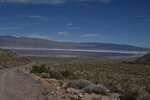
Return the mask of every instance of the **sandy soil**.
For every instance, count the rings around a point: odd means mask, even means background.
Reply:
[[[27,66],[23,66],[21,67],[5,69],[0,71],[0,100],[46,100],[46,99],[43,94],[44,93],[44,89],[42,88],[40,84],[33,79],[27,74],[22,73],[20,70],[22,68]]]

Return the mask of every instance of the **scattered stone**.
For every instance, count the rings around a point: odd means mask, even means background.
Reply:
[[[66,91],[66,93],[73,94],[73,95],[77,95],[81,93],[83,91],[72,88],[67,88]]]
[[[41,73],[40,77],[41,75],[41,78],[50,78],[50,75],[47,73]]]
[[[46,91],[45,91],[41,94],[46,95],[49,93]]]
[[[83,98],[83,95],[81,94],[78,95],[79,98]]]
[[[58,90],[62,88],[58,86],[57,88],[56,86],[56,90]]]
[[[60,82],[62,81],[58,80],[49,78],[50,79],[46,78],[46,79],[36,76],[32,77],[35,78],[37,80],[39,80],[39,84],[43,84],[42,85],[46,90],[48,92],[44,92],[43,95],[44,95],[49,98],[46,100],[92,100],[92,97],[97,98],[99,99],[97,100],[120,100],[118,99],[119,95],[120,94],[115,93],[117,94],[113,93],[115,94],[111,93],[108,94],[110,95],[103,95],[92,93],[91,94],[87,93],[83,90],[71,88],[68,88],[66,84],[68,83],[64,81]]]
[[[64,95],[60,98],[62,99],[65,99],[66,97]]]
[[[56,93],[53,91],[50,93],[53,95]]]
[[[70,100],[79,100],[78,96],[76,95],[71,95],[69,96]]]
[[[56,82],[54,85],[57,86]]]

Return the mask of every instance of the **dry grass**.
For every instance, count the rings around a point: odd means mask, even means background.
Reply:
[[[25,59],[27,58],[21,57],[15,53],[8,50],[2,49],[0,49],[0,69],[8,67],[13,67],[20,66],[30,63],[29,60]]]
[[[61,70],[67,70],[73,72],[74,75],[78,76],[79,79],[85,79],[91,81],[95,84],[100,84],[104,86],[110,90],[110,92],[116,92],[122,94],[124,94],[121,99],[124,100],[140,100],[140,98],[145,98],[142,100],[147,100],[148,97],[149,99],[150,87],[150,65],[138,64],[123,63],[123,61],[132,61],[132,59],[122,58],[103,58],[75,57],[49,57],[45,58],[42,58],[44,60],[38,60],[42,63],[46,63],[45,64],[48,68],[52,68],[55,72],[57,72]],[[37,59],[33,61],[39,61],[37,60],[41,58],[33,58],[35,59]],[[67,77],[64,79],[68,79]],[[128,98],[128,99],[126,98],[127,96]]]

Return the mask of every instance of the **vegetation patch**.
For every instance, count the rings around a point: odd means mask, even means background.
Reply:
[[[84,79],[80,79],[80,80],[75,81],[68,84],[68,86],[76,89],[83,89],[88,86],[92,84],[93,83],[89,81]]]
[[[30,61],[23,57],[21,57],[15,53],[9,50],[1,49],[0,50],[0,69],[11,67],[13,67],[22,66],[30,63]]]
[[[90,93],[103,94],[107,94],[109,91],[107,88],[99,84],[93,84],[93,83],[89,81],[84,79],[80,79],[80,80],[75,81],[68,84],[68,86],[76,89],[83,89],[85,92]]]
[[[136,58],[130,59],[132,58],[98,58],[74,57],[50,57],[48,58],[43,58],[42,63],[44,62],[47,69],[50,74],[51,72],[50,76],[59,79],[67,79],[72,80],[83,79],[88,80],[96,85],[96,84],[100,84],[110,90],[111,93],[117,93],[122,94],[120,97],[121,100],[141,100],[139,99],[143,98],[143,100],[147,100],[148,97],[149,99],[150,89],[150,65],[146,64],[124,63],[123,61],[127,62],[130,61],[134,61],[135,59]],[[69,74],[71,71],[71,75],[67,74],[67,75],[62,74],[62,71],[69,71]],[[41,58],[35,58],[32,60],[37,61]],[[91,91],[91,88],[88,89]],[[52,74],[53,72],[53,76]]]
[[[88,92],[86,93],[90,93],[103,94],[107,94],[109,91],[107,88],[99,84],[95,85],[97,84],[92,84],[84,88],[84,91]]]
[[[130,87],[130,89],[129,90],[124,92],[123,95],[120,96],[120,99],[123,100],[150,100],[150,94],[147,92],[146,91],[144,88],[138,87]]]
[[[30,71],[30,72],[40,76],[43,77],[48,78],[63,79],[77,79],[78,78],[72,71],[68,70],[63,70],[59,69],[61,70],[56,70],[49,67],[47,67],[43,64],[39,64],[41,65],[33,65]]]

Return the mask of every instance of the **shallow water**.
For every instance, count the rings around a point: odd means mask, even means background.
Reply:
[[[100,57],[139,57],[143,56],[143,55],[128,53],[121,53],[107,52],[91,52],[77,51],[62,51],[48,50],[43,50],[45,51],[41,50],[11,50],[21,55],[51,55],[66,56],[85,56]]]

